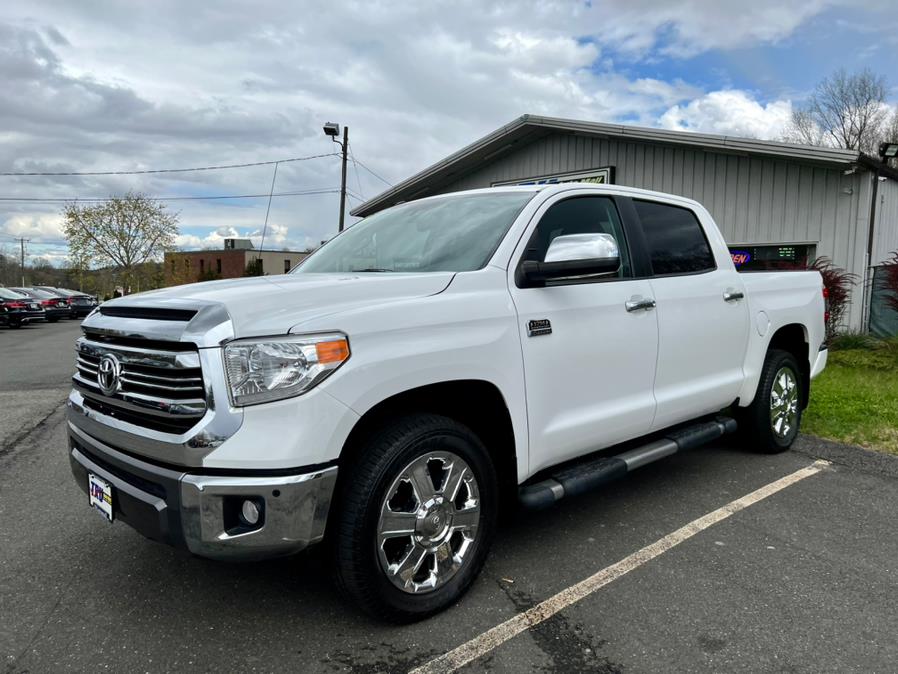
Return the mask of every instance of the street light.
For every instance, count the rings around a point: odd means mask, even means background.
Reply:
[[[340,199],[339,222],[338,231],[342,232],[344,227],[346,189],[347,156],[348,146],[348,127],[343,127],[343,139],[342,144],[338,139],[340,132],[340,125],[332,122],[328,122],[323,125],[323,130],[326,136],[330,137],[333,142],[341,146],[342,152],[342,165],[341,184]]]

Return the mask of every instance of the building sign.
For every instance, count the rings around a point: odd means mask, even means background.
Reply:
[[[731,249],[730,251],[731,255],[734,265],[738,268],[746,264],[751,261],[751,254],[749,251],[741,250],[735,250]]]
[[[614,180],[614,166],[586,170],[584,171],[563,173],[534,177],[492,182],[490,186],[519,185],[539,185],[569,183],[578,182],[596,184],[612,184]]]

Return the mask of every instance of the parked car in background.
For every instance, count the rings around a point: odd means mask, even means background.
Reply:
[[[46,314],[38,301],[8,288],[0,288],[0,306],[2,306],[6,325],[11,328],[18,328],[27,323],[46,320]]]
[[[10,289],[30,299],[37,300],[43,309],[44,309],[47,321],[53,323],[70,315],[70,309],[68,300],[43,290],[30,287],[14,287]]]
[[[96,298],[86,293],[65,288],[57,288],[46,286],[35,286],[36,289],[48,292],[64,298],[68,301],[69,307],[69,317],[73,319],[86,316],[96,307],[98,303]]]

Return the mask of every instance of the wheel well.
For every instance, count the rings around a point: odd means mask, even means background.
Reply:
[[[481,440],[489,452],[496,470],[500,488],[500,505],[502,510],[516,503],[517,491],[517,465],[515,441],[511,417],[502,394],[494,384],[480,380],[460,380],[434,384],[408,390],[381,401],[362,416],[353,428],[344,446],[339,459],[341,465],[351,465],[352,457],[364,448],[364,440],[378,427],[386,423],[392,418],[414,413],[434,413],[451,418],[469,427]]]
[[[802,380],[802,407],[806,409],[809,398],[810,368],[809,348],[805,328],[799,324],[791,324],[779,328],[772,337],[767,350],[779,349],[791,353],[798,363]]]

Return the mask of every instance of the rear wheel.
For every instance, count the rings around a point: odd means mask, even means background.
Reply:
[[[57,317],[48,317],[47,320],[50,323],[54,323],[58,321],[60,319]]]
[[[776,453],[788,450],[798,435],[802,415],[803,381],[798,363],[790,352],[779,350],[770,350],[766,356],[756,395],[752,403],[741,412],[739,420],[740,432],[749,448],[766,453]]]
[[[333,530],[333,549],[337,584],[350,600],[375,617],[400,622],[422,619],[443,609],[458,600],[479,573],[489,549],[497,515],[497,486],[493,465],[479,438],[464,426],[443,416],[425,414],[403,417],[374,434],[341,481]]]

